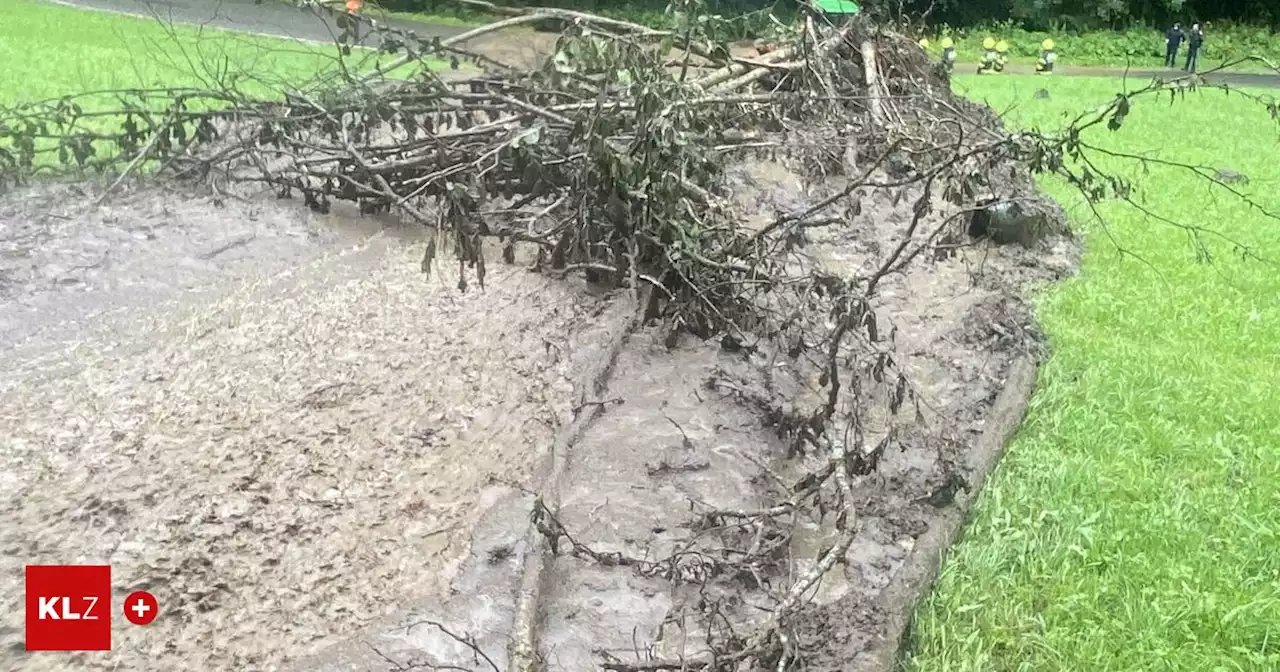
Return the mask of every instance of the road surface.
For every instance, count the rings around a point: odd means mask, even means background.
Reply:
[[[1136,82],[1149,80],[1156,77],[1161,77],[1169,80],[1186,75],[1181,69],[1135,68],[1128,69],[1111,67],[1058,65],[1056,72],[1050,77],[1126,77]],[[1203,74],[1208,67],[1202,69],[1202,75],[1209,84],[1227,84],[1235,87],[1280,88],[1280,74],[1268,73],[1224,72]],[[1034,66],[1010,63],[1005,68],[1005,74],[1025,75],[1035,74]],[[978,68],[977,64],[956,64],[955,74],[974,74]]]

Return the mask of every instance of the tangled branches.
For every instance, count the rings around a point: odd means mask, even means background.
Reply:
[[[261,182],[322,212],[335,200],[357,202],[362,212],[394,211],[438,232],[423,258],[423,269],[433,268],[442,246],[450,246],[462,268],[458,285],[484,281],[488,254],[482,239],[497,238],[508,260],[519,242],[538,247],[539,268],[621,285],[654,284],[675,325],[705,337],[720,329],[749,330],[757,326],[761,297],[788,281],[777,254],[795,243],[797,232],[830,220],[831,207],[861,187],[897,188],[919,182],[962,209],[979,202],[991,167],[1013,159],[1035,171],[1061,173],[1096,200],[1127,196],[1128,185],[1089,164],[1080,131],[1104,120],[1118,128],[1132,98],[1172,90],[1162,83],[1120,97],[1107,109],[1076,121],[1065,134],[1007,136],[976,108],[952,98],[943,77],[908,40],[860,19],[835,27],[814,16],[781,33],[779,50],[751,57],[716,41],[716,21],[694,0],[673,4],[674,29],[665,31],[576,12],[553,10],[522,14],[447,40],[429,39],[338,12],[344,33],[377,44],[377,51],[338,58],[340,76],[256,98],[242,91],[229,76],[204,88],[86,93],[0,111],[0,172],[11,177],[61,166],[129,174],[143,166],[184,176]],[[856,140],[856,154],[875,156],[873,170],[895,162],[916,167],[900,180],[875,181],[869,171],[850,177],[845,191],[802,213],[785,213],[763,230],[747,231],[727,209],[723,166],[749,155],[783,156],[809,163],[813,171],[842,173],[841,158]],[[527,72],[466,48],[467,43],[499,29],[550,17],[569,24],[540,68]],[[868,295],[897,262],[915,258],[905,245],[880,273],[858,281]],[[485,68],[483,75],[457,70],[463,62]],[[935,205],[921,199],[922,219]],[[444,60],[456,69],[434,70]]]
[[[463,269],[458,283],[484,282],[487,259],[483,238],[499,239],[509,260],[517,243],[537,245],[540,268],[623,285],[654,284],[677,325],[705,336],[720,328],[751,327],[757,296],[783,281],[773,253],[818,213],[792,216],[761,232],[745,231],[725,208],[724,162],[742,153],[790,154],[801,160],[832,153],[831,137],[861,134],[867,147],[894,142],[901,150],[938,152],[908,138],[908,105],[890,101],[936,88],[927,82],[928,68],[905,40],[858,22],[832,28],[810,18],[786,47],[752,59],[709,41],[696,5],[688,5],[675,31],[667,32],[573,12],[551,12],[572,23],[541,68],[526,73],[461,47],[491,26],[448,40],[422,40],[410,33],[369,24],[364,40],[377,40],[381,54],[371,68],[342,67],[345,77],[283,91],[276,98],[250,96],[228,81],[201,89],[98,92],[0,111],[5,147],[0,147],[0,167],[10,177],[63,166],[130,173],[144,166],[182,176],[263,183],[322,212],[335,200],[358,202],[362,212],[393,210],[438,232],[422,263],[431,269],[442,245],[450,245]],[[476,76],[432,69],[440,61],[469,62],[489,69]],[[864,45],[881,51],[882,64],[859,64]],[[111,110],[88,107],[86,99],[117,101]],[[933,178],[961,161],[954,156],[930,172]],[[883,83],[901,81],[918,90],[888,91]],[[537,17],[517,16],[494,25],[528,22]],[[996,154],[1003,139],[980,151]]]

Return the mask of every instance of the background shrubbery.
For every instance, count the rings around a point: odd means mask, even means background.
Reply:
[[[797,15],[797,4],[792,0],[706,0],[707,10],[724,18],[725,39],[751,39],[770,32],[772,21],[768,18],[771,13],[785,22]],[[656,27],[669,27],[671,17],[663,17],[670,0],[638,0],[627,2],[592,0],[534,0],[527,2],[512,0],[491,0],[495,5],[521,7],[548,7],[581,11]],[[435,19],[473,21],[491,20],[494,16],[465,7],[450,0],[382,0],[379,4],[387,10],[420,14],[429,20]]]
[[[1010,54],[1014,61],[1030,62],[1038,57],[1041,43],[1047,37],[1054,40],[1061,62],[1068,65],[1096,65],[1148,67],[1161,65],[1166,47],[1163,29],[1136,27],[1123,30],[1094,30],[1082,33],[1066,31],[1027,30],[1010,21],[970,28],[953,29],[947,26],[938,26],[929,33],[930,40],[950,35],[955,41],[960,62],[975,62],[982,51],[981,42],[988,36],[1006,40],[1010,45]],[[1280,37],[1265,28],[1214,21],[1209,27],[1200,57],[1201,70],[1222,62],[1253,56],[1261,56],[1280,63]],[[1180,66],[1186,52],[1185,43],[1180,53]],[[932,49],[936,51],[936,39]]]
[[[1165,26],[1173,21],[1233,23],[1275,28],[1280,27],[1280,3],[1273,0],[903,0],[901,7],[904,13],[915,17],[927,13],[929,22],[957,26],[980,26],[1003,22],[1012,22],[1032,30],[1081,33],[1099,29],[1124,30],[1134,26]],[[496,4],[514,6],[542,6],[574,9],[608,15],[624,15],[634,18],[660,16],[667,4],[666,0],[495,0]],[[783,14],[793,12],[794,0],[707,0],[713,11],[725,15],[739,15],[771,8]],[[380,4],[389,10],[444,15],[458,15],[458,4],[449,0],[381,0]],[[897,3],[884,3],[868,0],[862,4],[869,6],[877,4],[898,8]]]
[[[989,35],[1009,41],[1014,61],[1033,61],[1045,36],[1055,39],[1063,64],[1155,66],[1163,62],[1163,32],[1175,20],[1187,27],[1196,22],[1210,23],[1201,57],[1202,68],[1219,62],[1260,55],[1280,62],[1280,37],[1272,29],[1280,26],[1280,1],[1272,0],[1090,0],[940,0],[926,18],[929,37],[953,36],[962,61],[974,62],[981,53],[981,40]],[[727,39],[749,39],[770,33],[769,13],[785,21],[797,14],[795,0],[706,0],[709,10],[726,18]],[[494,0],[497,5],[574,9],[655,26],[667,25],[662,16],[669,0]],[[387,10],[425,14],[430,18],[450,20],[482,20],[490,17],[449,0],[382,0],[379,4]],[[928,5],[924,0],[909,0],[903,4],[906,11],[922,12]]]

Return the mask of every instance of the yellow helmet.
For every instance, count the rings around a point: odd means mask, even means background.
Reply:
[[[989,37],[984,39],[983,44],[984,49],[992,49],[996,46],[996,42],[994,38]]]
[[[995,46],[995,50],[1000,53],[1007,52],[1009,46],[1007,42],[1001,39]]]
[[[918,43],[920,47],[924,49],[928,49],[929,45],[929,41],[926,37],[921,37]]]
[[[1054,43],[1052,39],[1045,39],[1042,43],[1042,48],[1045,50],[1054,50]]]
[[[940,43],[941,48],[946,49],[951,49],[954,45],[953,40],[949,37],[944,37]]]

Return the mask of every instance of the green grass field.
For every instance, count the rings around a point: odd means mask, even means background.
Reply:
[[[6,0],[0,4],[0,59],[6,74],[0,78],[0,105],[25,103],[82,91],[160,86],[208,86],[212,81],[233,77],[249,93],[277,92],[283,84],[301,86],[331,78],[338,72],[337,47],[209,29],[164,25],[155,20],[87,11],[24,0]],[[345,67],[358,69],[372,65],[372,52],[357,51],[345,61]]]
[[[1235,256],[1229,243],[1211,240],[1213,263],[1198,263],[1186,233],[1115,203],[1102,208],[1109,226],[1095,221],[1068,186],[1046,179],[1045,188],[1067,206],[1088,247],[1081,276],[1039,298],[1038,315],[1055,348],[1022,429],[977,505],[965,538],[947,560],[935,592],[917,613],[915,655],[907,667],[916,672],[1280,671],[1280,300],[1280,268]],[[1252,179],[1242,190],[1272,211],[1280,211],[1280,127],[1258,106],[1218,91],[1205,91],[1172,105],[1168,96],[1139,102],[1121,131],[1094,130],[1086,136],[1112,150],[1242,171]],[[1178,169],[1152,166],[1148,174],[1131,161],[1112,159],[1102,163],[1141,182],[1141,199],[1161,216],[1215,230],[1280,260],[1280,222]],[[1012,126],[1054,128],[1063,117],[1116,95],[1118,80],[979,77],[957,77],[958,89],[1007,113]],[[1052,92],[1048,101],[1032,98],[1041,86]]]
[[[23,119],[29,112],[28,104],[75,95],[74,103],[89,114],[72,122],[77,132],[115,134],[124,126],[124,115],[111,113],[130,105],[160,114],[173,103],[167,94],[144,97],[126,91],[180,87],[217,92],[233,90],[242,95],[281,100],[287,90],[301,90],[323,97],[323,92],[396,57],[357,47],[344,56],[337,44],[325,44],[163,23],[153,18],[137,18],[22,0],[10,0],[0,5],[0,59],[7,71],[0,81],[0,152],[22,157],[19,135],[34,132],[36,154],[27,158],[38,170],[65,164],[77,152]],[[213,109],[225,105],[225,97],[198,95],[186,101],[187,110]],[[424,66],[412,63],[385,73],[390,77],[410,77]],[[445,68],[444,62],[427,62],[426,67]],[[112,140],[97,140],[93,152]],[[19,130],[17,135],[4,132],[7,125]]]

